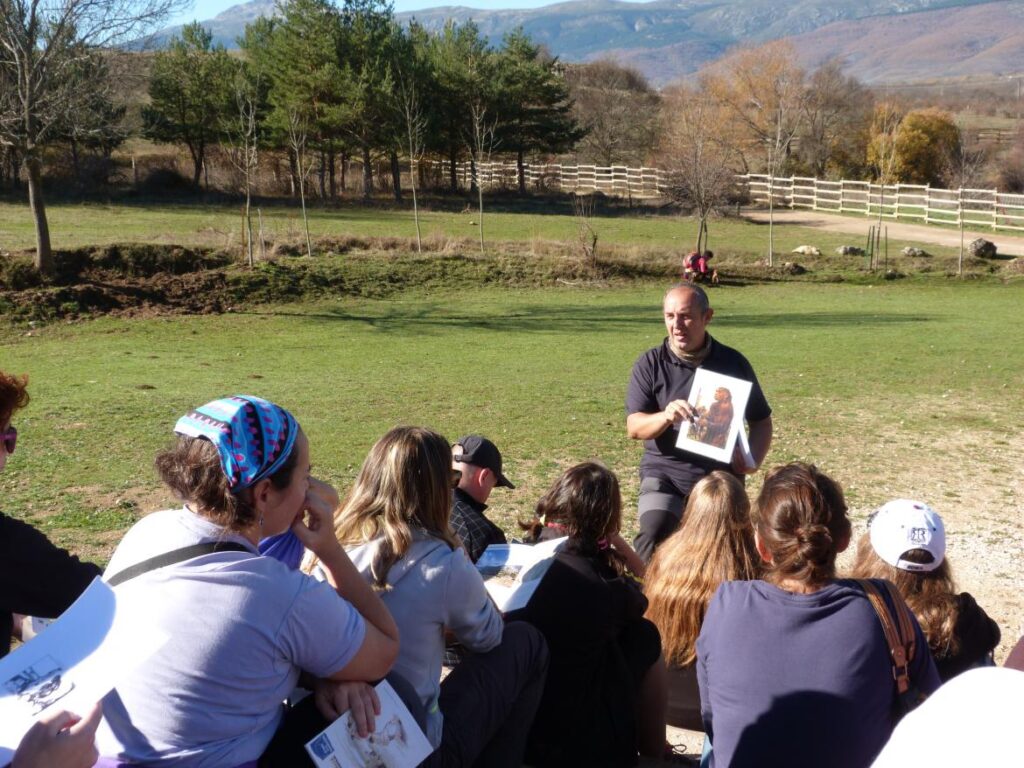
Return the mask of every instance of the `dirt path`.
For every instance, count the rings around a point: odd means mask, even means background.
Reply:
[[[854,234],[864,237],[873,220],[808,210],[784,210],[774,212],[774,219],[776,223],[813,228],[827,229],[833,232]],[[956,248],[960,246],[960,234],[958,230],[950,230],[934,226],[888,221],[883,222],[888,228],[890,238]],[[994,231],[965,230],[964,239],[966,244],[979,237],[995,243],[1000,254],[1024,256],[1024,236],[1014,236]],[[768,221],[768,211],[751,211],[743,214],[743,218],[754,222],[763,223]]]

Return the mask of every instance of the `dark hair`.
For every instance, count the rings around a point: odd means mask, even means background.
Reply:
[[[625,571],[625,563],[621,556],[607,544],[606,537],[619,531],[621,524],[621,495],[617,476],[600,461],[587,461],[569,468],[557,479],[536,505],[537,521],[560,523],[569,537],[569,550],[584,556],[596,557],[620,575]]]
[[[27,375],[17,376],[0,371],[0,427],[5,426],[16,411],[26,406],[30,399],[26,388],[28,381]]]
[[[179,436],[175,445],[157,455],[154,464],[162,480],[179,498],[193,506],[198,513],[218,524],[230,529],[239,530],[249,527],[256,519],[256,511],[252,505],[252,497],[249,488],[235,493],[230,491],[217,448],[206,438]],[[298,459],[298,452],[294,446],[279,469],[268,478],[275,489],[282,490],[287,488]]]
[[[841,544],[849,539],[851,528],[846,505],[840,485],[811,464],[797,462],[773,468],[768,474],[757,498],[754,515],[755,527],[764,546],[772,556],[772,563],[766,565],[766,577],[771,581],[790,579],[809,584],[821,584],[835,577],[835,560]]]

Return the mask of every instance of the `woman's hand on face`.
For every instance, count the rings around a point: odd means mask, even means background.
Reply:
[[[381,707],[376,690],[365,682],[334,682],[318,678],[314,686],[314,700],[320,713],[328,720],[332,722],[346,712],[350,712],[356,725],[358,737],[364,738],[375,731],[375,717],[380,715]]]
[[[303,516],[292,525],[292,530],[302,543],[321,559],[326,559],[326,555],[334,553],[336,549],[341,549],[334,532],[333,517],[339,503],[339,498],[335,489],[327,483],[310,477],[309,485],[304,502]]]

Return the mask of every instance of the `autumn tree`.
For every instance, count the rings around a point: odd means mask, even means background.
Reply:
[[[769,237],[768,262],[772,266],[774,255],[773,222],[774,198],[774,178],[781,173],[790,155],[794,140],[802,125],[806,98],[805,73],[796,63],[796,51],[789,42],[777,41],[755,48],[741,49],[715,64],[701,79],[702,87],[706,89],[723,109],[720,127],[723,136],[741,156],[748,167],[759,170],[768,176],[769,218]]]
[[[719,135],[722,108],[710,93],[703,89],[679,86],[666,90],[662,108],[662,129],[659,155],[668,171],[667,193],[670,198],[691,209],[698,222],[695,250],[699,252],[707,248],[707,221],[710,215],[727,203],[735,185],[735,173],[733,153]]]
[[[895,145],[896,153],[896,174],[901,182],[916,184],[941,184],[948,164],[948,158],[960,152],[960,131],[951,116],[943,111],[930,108],[908,112],[903,119]]]
[[[36,239],[35,265],[41,272],[50,273],[54,268],[52,245],[42,192],[43,151],[57,138],[60,128],[87,98],[90,85],[78,79],[81,63],[101,50],[138,38],[161,23],[182,4],[177,0],[62,0],[58,2],[41,2],[37,0],[0,0],[0,86],[0,119],[0,143],[22,162],[26,172],[30,207],[34,220]]]
[[[212,44],[212,33],[197,22],[184,26],[181,36],[173,38],[166,49],[155,54],[149,88],[151,103],[143,112],[146,134],[155,141],[184,144],[188,148],[193,164],[192,185],[198,188],[206,160],[207,147],[218,142],[221,122],[234,107],[232,90],[233,66],[224,46]]]
[[[856,78],[844,74],[841,60],[831,59],[820,66],[806,80],[806,95],[801,105],[802,120],[796,152],[798,165],[809,175],[824,179],[831,171],[839,178],[862,175],[873,99],[870,93]]]
[[[586,132],[576,147],[581,158],[604,166],[619,165],[644,165],[657,141],[659,125],[659,95],[638,70],[620,65],[613,61],[604,59],[593,62],[566,66],[565,77],[573,103],[573,110],[577,121]]]

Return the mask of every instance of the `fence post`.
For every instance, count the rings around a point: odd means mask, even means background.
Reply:
[[[997,189],[993,189],[992,225],[993,231],[997,231],[998,227],[998,198],[999,194]]]
[[[899,219],[900,198],[901,189],[900,191],[900,184],[898,181],[895,186],[895,194],[894,215],[894,219],[897,220]]]
[[[839,211],[841,214],[844,210],[845,186],[845,180],[841,179],[840,182],[839,207]]]
[[[925,185],[925,220],[924,218],[926,224],[930,223],[930,183]]]

